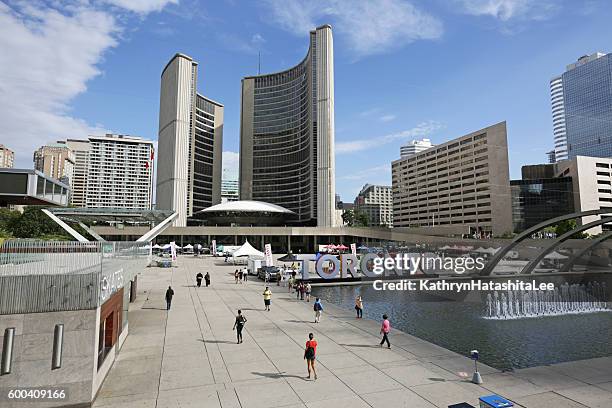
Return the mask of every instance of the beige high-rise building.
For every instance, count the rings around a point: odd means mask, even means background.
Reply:
[[[366,184],[359,193],[354,201],[354,210],[362,212],[368,216],[368,222],[369,226],[382,226],[393,227],[393,211],[392,188],[393,187],[389,186]]]
[[[466,225],[472,234],[500,236],[512,232],[512,213],[509,174],[506,123],[502,122],[436,146],[407,158],[392,161],[393,214],[395,227],[424,227],[458,225]]]
[[[188,224],[198,224],[197,213],[201,210],[221,202],[221,173],[224,105],[203,96],[197,92],[198,63],[190,57],[183,54],[176,54],[168,63],[162,72],[161,83],[158,146],[159,152],[157,172],[156,209],[172,209],[179,214],[174,222],[174,226],[184,226]]]
[[[306,56],[299,64],[281,72],[247,77],[242,80],[240,160],[240,197],[244,200],[255,200],[279,205],[296,213],[296,223],[324,227],[336,226],[335,195],[333,40],[331,26],[324,25],[310,32],[310,46]]]
[[[41,147],[34,152],[33,160],[35,169],[53,178],[69,184],[73,175],[75,160],[75,155],[65,143],[66,142],[59,142],[57,143],[49,144]]]
[[[10,149],[4,145],[0,144],[0,168],[13,168],[14,166],[14,152]]]
[[[570,159],[561,161],[555,164],[555,177],[571,177],[572,183],[575,211],[584,211],[602,209],[608,209],[612,211],[612,158],[605,158],[581,156],[576,156]],[[603,231],[612,231],[612,223],[608,223],[590,229],[585,232],[591,234],[599,234]],[[601,215],[583,217],[579,222],[583,225],[601,219]]]

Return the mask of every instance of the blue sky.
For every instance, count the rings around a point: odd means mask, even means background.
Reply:
[[[157,139],[160,72],[171,56],[180,51],[199,61],[199,92],[225,104],[224,167],[236,168],[239,143],[240,78],[257,72],[257,52],[261,52],[262,73],[281,70],[299,63],[307,51],[309,28],[328,22],[334,27],[337,190],[344,201],[351,201],[364,183],[390,184],[390,162],[399,156],[399,145],[415,137],[428,137],[437,144],[506,119],[508,126],[511,177],[520,178],[520,165],[545,162],[545,153],[553,147],[548,81],[581,55],[597,51],[610,52],[612,10],[605,1],[501,0],[414,0],[330,1],[266,0],[260,1],[132,0],[65,1],[0,1],[0,142],[16,150],[17,165],[30,168],[33,149],[47,142],[108,131]]]

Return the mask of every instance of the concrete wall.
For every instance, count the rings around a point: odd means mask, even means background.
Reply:
[[[95,364],[97,332],[97,318],[98,310],[83,310],[77,311],[24,314],[0,315],[0,350],[3,346],[3,335],[6,328],[15,327],[15,334],[11,373],[0,377],[0,392],[4,395],[13,387],[23,388],[40,387],[65,390],[69,399],[63,401],[35,402],[36,407],[52,407],[87,403],[91,402],[93,373],[92,368]],[[52,358],[54,329],[56,324],[64,324],[64,336],[61,368],[52,370]],[[0,405],[7,408],[28,406],[21,401],[1,399]]]

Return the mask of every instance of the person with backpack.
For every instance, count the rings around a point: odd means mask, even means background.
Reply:
[[[242,331],[245,324],[246,324],[247,320],[242,314],[241,310],[238,310],[238,315],[236,316],[234,325],[233,330],[237,330],[237,344],[241,344],[243,341]]]
[[[316,350],[318,344],[314,337],[313,332],[308,334],[309,339],[306,343],[304,355],[304,359],[307,361],[308,377],[306,378],[311,379],[311,369],[314,374],[314,378],[316,381],[317,377],[315,368]]]
[[[323,308],[323,307],[319,298],[316,298],[315,302],[313,306],[313,310],[315,311],[315,318],[314,323],[319,323],[320,321],[321,316]]]
[[[196,279],[197,287],[201,287],[202,280],[203,278],[203,274],[202,276],[201,272],[198,272],[197,276],[196,274]]]
[[[384,342],[386,342],[388,348],[391,348],[389,340],[388,335],[391,329],[390,323],[386,314],[382,315],[383,320],[380,332],[383,336],[381,341],[380,343],[380,347],[382,347]]]

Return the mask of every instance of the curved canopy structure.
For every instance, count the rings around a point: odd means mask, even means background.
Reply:
[[[265,212],[270,213],[274,213],[293,214],[293,211],[289,210],[278,205],[258,201],[246,200],[242,200],[238,201],[235,201],[218,204],[202,210],[198,213],[205,214],[219,212],[244,212],[261,213]]]
[[[238,201],[228,202],[215,205],[202,210],[197,213],[197,218],[209,225],[222,225],[263,226],[282,225],[294,219],[296,214],[292,211],[277,205],[258,201],[242,200]]]

